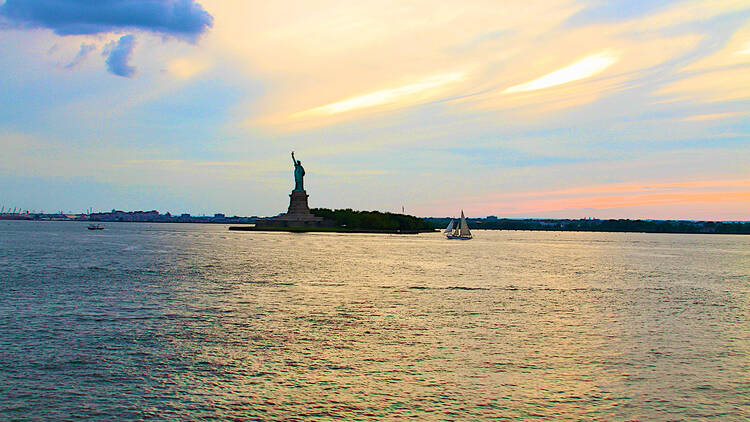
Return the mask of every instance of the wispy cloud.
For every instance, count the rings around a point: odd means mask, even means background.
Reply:
[[[745,112],[728,112],[726,113],[718,113],[695,115],[686,117],[681,120],[685,121],[706,121],[737,117],[743,115],[749,114]]]
[[[96,49],[96,45],[92,44],[82,43],[79,51],[71,62],[63,67],[67,69],[72,69],[79,65],[80,63],[84,61],[89,54]]]
[[[745,25],[734,32],[730,39],[713,52],[684,66],[676,73],[673,81],[661,87],[656,93],[667,100],[709,103],[750,99],[750,25]]]
[[[412,84],[395,88],[381,90],[329,104],[293,114],[292,118],[306,117],[318,115],[329,115],[348,112],[362,109],[385,105],[398,104],[409,104],[424,98],[435,93],[431,91],[462,80],[465,74],[461,73],[448,73],[427,78]]]
[[[716,71],[702,72],[668,84],[659,89],[656,94],[670,100],[698,103],[712,103],[750,99],[750,66],[743,68],[728,68]]]
[[[610,50],[606,50],[599,53],[588,56],[570,65],[534,80],[507,88],[502,92],[507,94],[512,93],[538,90],[568,83],[591,77],[602,72],[619,60],[620,53]]]

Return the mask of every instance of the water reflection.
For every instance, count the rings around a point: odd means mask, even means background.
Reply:
[[[28,403],[36,416],[125,417],[148,419],[193,420],[201,417],[250,419],[341,418],[351,420],[381,418],[460,419],[585,419],[602,420],[737,419],[748,410],[748,290],[750,251],[741,237],[631,234],[480,232],[472,242],[446,242],[438,235],[402,236],[257,233],[229,233],[219,226],[121,225],[94,237],[64,229],[54,257],[35,262],[6,251],[0,257],[29,269],[13,273],[13,290],[1,303],[3,346],[30,338],[31,363],[24,363],[18,347],[0,356],[21,366],[16,371],[3,367],[12,388],[0,411],[14,416],[13,403]],[[66,335],[43,339],[40,331],[67,327]],[[43,386],[56,394],[36,395]],[[25,228],[24,236],[45,236]],[[21,375],[34,374],[41,384]]]

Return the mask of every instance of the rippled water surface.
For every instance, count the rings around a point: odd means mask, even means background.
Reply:
[[[0,420],[224,420],[371,419],[470,420],[504,419],[547,420],[747,420],[750,407],[750,237],[739,236],[477,231],[473,241],[445,241],[438,233],[410,236],[261,233],[228,232],[225,225],[107,224],[105,231],[89,232],[83,223],[0,222]]]

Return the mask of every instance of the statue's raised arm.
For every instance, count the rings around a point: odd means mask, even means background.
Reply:
[[[294,156],[294,150],[293,152],[292,150],[291,155],[293,162],[293,164],[297,165],[296,160]]]

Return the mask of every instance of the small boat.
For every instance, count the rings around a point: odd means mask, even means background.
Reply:
[[[100,224],[91,224],[87,226],[88,231],[89,230],[103,230],[104,228],[104,226]]]
[[[465,218],[463,210],[462,209],[461,214],[460,222],[454,229],[453,224],[453,219],[449,224],[444,233],[448,239],[468,240],[473,238],[472,236]]]

